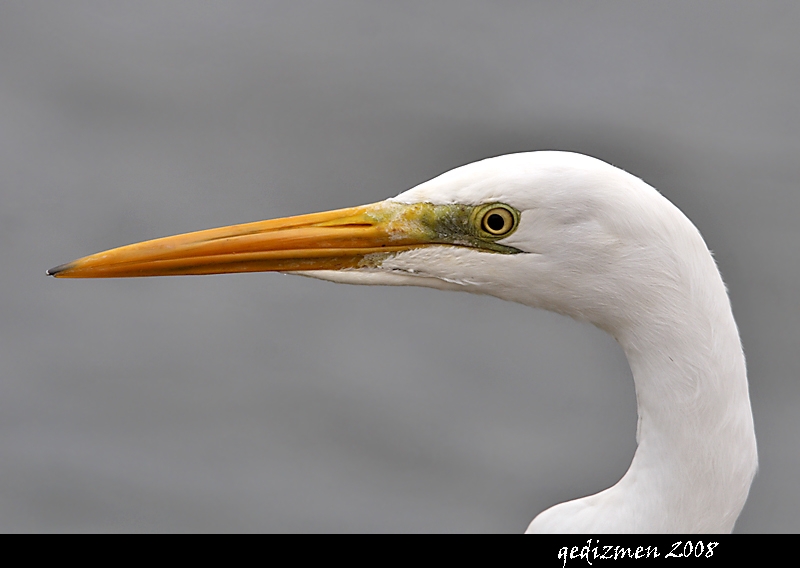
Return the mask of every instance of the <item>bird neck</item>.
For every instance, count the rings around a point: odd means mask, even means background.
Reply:
[[[629,502],[645,504],[638,513],[648,513],[652,530],[690,532],[730,532],[745,502],[757,463],[754,429],[746,376],[745,362],[736,325],[729,309],[717,312],[696,312],[691,326],[684,321],[649,322],[647,328],[619,338],[631,367],[636,388],[638,417],[637,438],[638,446],[630,468],[621,481],[609,491],[636,497]]]
[[[712,267],[703,279],[703,287],[679,287],[662,296],[663,305],[652,304],[646,309],[630,310],[636,315],[611,331],[626,353],[635,383],[638,411],[637,448],[629,470],[617,484],[601,493],[555,506],[540,514],[530,525],[530,532],[730,532],[745,502],[757,464],[755,437],[742,346],[724,286],[709,256]]]

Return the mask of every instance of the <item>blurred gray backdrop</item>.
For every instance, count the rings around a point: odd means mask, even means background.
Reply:
[[[626,360],[612,339],[590,326],[489,298],[419,289],[350,287],[276,274],[95,281],[58,281],[44,276],[47,268],[99,250],[167,234],[382,200],[454,167],[489,156],[536,149],[564,149],[598,156],[647,180],[687,213],[704,234],[727,282],[747,354],[761,465],[737,531],[800,531],[800,303],[800,190],[800,2],[641,2],[296,1],[203,3],[194,1],[58,2],[3,0],[0,4],[0,240],[3,294],[0,300],[0,531],[523,531],[535,514],[552,504],[607,488],[626,471],[635,448],[635,396]]]

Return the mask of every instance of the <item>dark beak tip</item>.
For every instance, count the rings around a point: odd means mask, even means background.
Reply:
[[[47,270],[46,274],[50,276],[57,277],[61,273],[67,270],[70,264],[71,263],[66,263],[68,264],[63,264]]]

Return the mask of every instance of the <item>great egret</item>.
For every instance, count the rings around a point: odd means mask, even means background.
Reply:
[[[531,522],[528,532],[730,532],[746,500],[757,465],[757,451],[742,347],[723,281],[699,231],[674,205],[642,180],[599,160],[579,154],[547,151],[499,156],[457,168],[388,200],[359,207],[208,230],[138,243],[93,255],[49,270],[55,277],[86,278],[280,271],[351,284],[413,285],[491,295],[587,321],[610,333],[623,347],[634,376],[638,407],[637,450],[628,471],[617,484],[599,493],[550,507]]]

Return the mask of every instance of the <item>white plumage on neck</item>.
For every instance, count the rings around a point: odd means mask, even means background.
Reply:
[[[687,277],[678,279],[676,287],[666,287],[647,310],[635,307],[628,316],[628,323],[610,329],[621,344],[631,366],[636,387],[639,422],[637,433],[638,448],[628,471],[616,485],[596,495],[557,505],[540,514],[529,526],[530,532],[676,532],[693,533],[730,532],[745,502],[756,467],[756,447],[742,348],[723,284],[708,252],[697,247],[696,254],[684,257]]]

